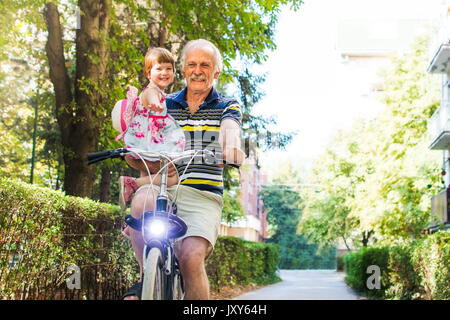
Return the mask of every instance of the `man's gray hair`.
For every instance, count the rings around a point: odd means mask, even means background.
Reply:
[[[184,70],[186,56],[189,51],[196,49],[204,49],[208,48],[212,50],[213,54],[215,68],[215,72],[221,72],[223,67],[222,56],[218,48],[211,42],[207,40],[203,39],[199,39],[195,40],[192,40],[187,43],[184,47],[182,51],[181,58],[181,66]]]

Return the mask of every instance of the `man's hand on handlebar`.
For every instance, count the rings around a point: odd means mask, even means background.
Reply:
[[[225,167],[227,163],[233,164],[237,166],[241,166],[245,158],[245,154],[241,149],[237,148],[226,148],[223,152],[223,160],[226,162],[223,164],[219,164],[219,167]]]

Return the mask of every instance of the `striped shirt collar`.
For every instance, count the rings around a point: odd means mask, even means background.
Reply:
[[[174,95],[172,99],[186,109],[188,109],[188,105],[186,101],[187,87],[185,87],[185,88]],[[220,98],[220,95],[216,89],[213,86],[208,95],[202,104],[201,104],[199,109],[207,105]]]

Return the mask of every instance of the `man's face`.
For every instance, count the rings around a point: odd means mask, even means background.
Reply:
[[[218,79],[219,73],[215,69],[213,54],[212,50],[206,49],[194,49],[188,52],[186,55],[184,70],[183,74],[186,80],[188,89],[195,92],[200,93],[210,90],[213,85],[214,79]]]

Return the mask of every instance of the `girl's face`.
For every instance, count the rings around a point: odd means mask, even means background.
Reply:
[[[149,79],[152,84],[157,86],[162,90],[166,89],[169,85],[173,82],[175,73],[174,74],[174,69],[171,63],[154,63],[150,71]]]

